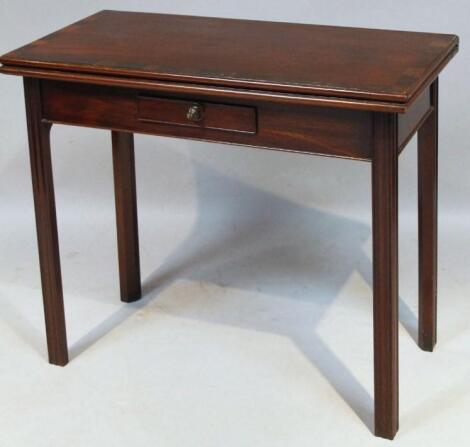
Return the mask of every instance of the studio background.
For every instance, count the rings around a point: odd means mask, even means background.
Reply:
[[[391,445],[372,436],[373,404],[370,173],[369,163],[139,135],[135,138],[141,262],[145,299],[127,306],[119,302],[119,293],[110,132],[54,125],[52,132],[53,163],[68,335],[72,361],[65,369],[48,365],[47,361],[22,84],[21,77],[0,76],[0,446],[102,445],[229,446]],[[244,1],[21,1],[0,0],[0,54],[5,53],[103,8],[459,34],[462,48],[440,77],[439,172],[439,273],[438,342],[434,354],[424,353],[417,348],[417,191],[416,138],[412,140],[400,158],[400,429],[394,444],[402,446],[465,445],[470,405],[470,303],[469,297],[470,147],[468,20],[470,9],[468,1]]]

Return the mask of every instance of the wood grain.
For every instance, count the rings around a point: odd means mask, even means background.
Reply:
[[[9,66],[0,66],[0,73],[41,79],[71,82],[81,84],[119,87],[145,90],[170,95],[196,95],[209,98],[214,96],[231,100],[243,100],[263,102],[268,104],[307,105],[322,107],[369,111],[404,113],[409,110],[416,98],[412,97],[408,103],[402,103],[370,100],[350,98],[334,97],[287,93],[264,90],[256,90],[205,85],[141,79],[105,75],[73,73],[57,70],[47,70],[34,68]],[[423,90],[430,86],[424,85]]]
[[[49,359],[52,364],[66,365],[68,357],[49,135],[53,122],[112,130],[113,159],[121,300],[128,302],[141,298],[141,284],[133,133],[140,133],[372,161],[375,434],[392,440],[398,429],[398,155],[418,129],[419,237],[419,345],[430,352],[436,343],[438,75],[458,50],[458,36],[449,35],[155,14],[103,11],[1,57],[0,73],[24,76],[27,120]],[[197,119],[187,111],[196,104],[201,113]]]
[[[144,121],[157,123],[196,127],[207,129],[246,133],[252,134],[256,133],[257,123],[256,108],[236,105],[231,105],[209,102],[200,100],[196,101],[177,100],[173,99],[148,95],[139,95],[137,99],[137,116],[139,120]],[[195,105],[201,109],[201,119],[197,121],[191,121],[187,115],[189,109]]]
[[[371,158],[372,125],[372,115],[368,112],[301,106],[290,106],[266,104],[253,101],[233,100],[230,105],[241,105],[255,108],[257,117],[257,132],[253,134],[149,122],[138,120],[138,97],[143,93],[132,89],[105,88],[79,84],[50,81],[43,81],[44,111],[45,119],[51,122],[80,125],[124,131],[202,140],[249,146],[367,160]],[[205,100],[199,97],[182,95],[174,98],[183,99],[188,102]],[[214,103],[225,100],[214,96],[210,99]]]
[[[102,11],[96,14],[1,57],[0,62],[7,65],[52,69],[80,73],[90,73],[147,79],[167,80],[180,82],[282,92],[406,103],[443,68],[449,57],[458,48],[458,37],[451,35],[256,21],[114,11]]]

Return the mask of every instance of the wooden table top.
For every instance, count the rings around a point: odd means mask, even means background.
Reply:
[[[194,83],[199,84],[288,93],[406,103],[413,99],[425,85],[433,80],[458,49],[458,37],[454,35],[393,31],[270,22],[112,11],[105,10],[91,16],[1,57],[0,62],[7,68],[16,67],[19,75],[24,67],[132,78]]]

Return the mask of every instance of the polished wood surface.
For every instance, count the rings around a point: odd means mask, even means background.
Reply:
[[[398,156],[413,136],[418,132],[419,240],[419,347],[430,352],[436,343],[437,255],[437,169],[438,75],[459,47],[457,36],[195,17],[104,11],[2,57],[0,72],[24,76],[28,130],[49,358],[51,364],[66,365],[68,359],[49,137],[51,124],[67,124],[112,130],[112,140],[121,299],[127,303],[141,298],[138,226],[133,133],[140,133],[354,159],[371,162],[372,186],[375,434],[392,440],[398,429]]]
[[[178,124],[163,123],[139,118],[139,108],[141,92],[131,89],[104,87],[52,81],[42,81],[44,119],[53,123],[74,124],[102,128],[177,137],[258,147],[287,151],[313,153],[348,158],[367,160],[371,157],[372,116],[370,112],[292,105],[259,103],[255,101],[232,101],[230,105],[242,105],[256,111],[256,132],[236,132],[205,128],[201,126],[182,126]],[[205,98],[194,96],[171,97],[175,99],[186,98],[187,107],[195,101],[204,101]],[[210,97],[211,102],[228,105],[224,98]],[[239,121],[229,124],[233,128],[240,125]],[[175,120],[173,112],[166,121]]]
[[[225,87],[214,85],[195,84],[183,82],[168,82],[153,80],[121,77],[108,75],[84,74],[58,70],[2,65],[0,69],[0,73],[42,79],[64,81],[82,84],[108,86],[146,90],[158,94],[197,96],[204,97],[214,97],[231,101],[245,100],[250,101],[254,100],[268,104],[305,105],[332,108],[383,112],[406,113],[413,104],[416,98],[411,98],[409,102],[403,103],[330,96],[297,94],[272,91]],[[427,84],[421,88],[416,96],[420,94],[422,90],[428,88]],[[438,76],[438,70],[434,75]]]
[[[252,107],[222,104],[198,100],[189,101],[185,100],[178,100],[161,97],[156,97],[148,95],[140,95],[137,99],[137,119],[141,121],[184,126],[241,133],[255,134],[257,129],[257,123],[256,108]],[[189,116],[190,110],[199,110],[200,116],[193,118]]]
[[[458,37],[450,35],[269,22],[112,11],[102,11],[96,14],[1,57],[0,62],[8,66],[25,67],[72,72],[158,80],[301,94],[407,103],[435,77],[458,47]]]
[[[24,82],[31,168],[36,221],[40,267],[48,349],[50,363],[62,366],[68,364],[68,353],[64,309],[62,283],[54,191],[50,142],[50,134],[51,124],[42,121],[42,110],[40,84],[38,80],[25,78]]]

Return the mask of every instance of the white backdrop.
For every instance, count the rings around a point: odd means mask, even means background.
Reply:
[[[72,361],[64,370],[47,363],[21,78],[0,77],[0,359],[0,446],[50,446],[59,440],[70,445],[149,445],[152,440],[166,446],[229,446],[386,445],[371,436],[373,407],[370,206],[370,165],[364,163],[145,136],[135,137],[142,267],[145,297],[139,304],[123,305],[119,302],[110,139],[109,132],[61,126],[53,127],[52,145],[67,320]],[[470,140],[468,22],[470,6],[466,0],[443,1],[244,1],[42,1],[0,0],[0,54],[4,53],[101,9],[135,10],[460,34],[462,49],[440,77],[439,256],[439,341],[434,354],[420,352],[415,343],[417,322],[416,141],[411,142],[400,159],[400,393],[401,428],[396,445],[463,445],[465,420],[470,409],[469,250]]]

